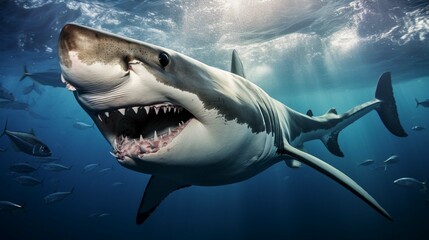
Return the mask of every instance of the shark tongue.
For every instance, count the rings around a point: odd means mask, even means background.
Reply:
[[[127,137],[122,136],[117,139],[115,139],[114,146],[115,151],[114,156],[119,159],[123,159],[127,156],[133,158],[143,158],[143,154],[152,154],[158,152],[162,148],[167,146],[186,126],[190,120],[185,123],[181,124],[177,127],[173,129],[169,128],[167,133],[160,135],[155,131],[152,138],[144,138],[141,134],[139,139],[130,139]]]

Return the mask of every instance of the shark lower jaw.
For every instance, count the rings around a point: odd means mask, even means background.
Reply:
[[[121,162],[129,158],[134,159],[141,159],[149,155],[155,155],[162,149],[167,147],[188,125],[191,121],[197,119],[189,111],[182,107],[168,102],[158,104],[139,106],[125,107],[103,111],[94,112],[90,112],[90,114],[101,131],[113,147],[113,151],[111,154]]]

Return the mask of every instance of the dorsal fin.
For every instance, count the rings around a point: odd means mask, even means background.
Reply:
[[[33,128],[31,128],[29,132],[30,135],[31,133],[31,135],[35,136],[35,133]]]
[[[243,65],[241,60],[236,50],[234,49],[232,54],[231,71],[231,72],[244,78],[245,78],[245,75]]]
[[[307,116],[311,117],[315,116],[314,115],[311,109],[309,109],[306,113]]]

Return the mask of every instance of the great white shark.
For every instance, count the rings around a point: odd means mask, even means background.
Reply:
[[[193,185],[212,186],[236,183],[252,177],[276,163],[284,161],[291,167],[298,167],[301,163],[311,167],[331,178],[352,192],[386,218],[391,219],[389,213],[369,194],[348,176],[322,160],[301,150],[304,143],[319,138],[333,155],[344,156],[337,143],[340,131],[368,113],[375,110],[389,131],[399,137],[407,136],[399,120],[389,72],[383,73],[379,79],[374,99],[357,106],[342,114],[333,109],[321,116],[314,116],[310,110],[307,115],[299,113],[272,98],[260,88],[245,78],[243,66],[237,52],[233,52],[232,73],[209,66],[189,57],[169,49],[102,31],[73,24],[66,24],[60,33],[58,51],[63,81],[74,94],[77,101],[93,120],[98,128],[113,148],[112,154],[121,165],[132,170],[151,175],[138,210],[136,222],[141,225],[162,201],[166,197],[175,190]]]

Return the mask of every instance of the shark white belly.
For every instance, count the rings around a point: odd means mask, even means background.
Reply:
[[[321,160],[298,149],[304,142],[315,139],[321,139],[330,151],[337,156],[343,156],[337,141],[339,132],[344,128],[372,110],[376,110],[387,128],[396,136],[406,136],[398,117],[389,73],[384,73],[379,80],[375,99],[360,105],[339,116],[334,109],[322,116],[304,115],[293,110],[272,98],[260,88],[244,78],[242,63],[235,51],[233,55],[232,73],[211,67],[172,50],[78,25],[68,24],[63,29],[60,35],[58,50],[63,80],[74,93],[78,102],[94,121],[101,132],[113,148],[113,155],[121,165],[133,170],[152,175],[144,194],[137,216],[137,223],[142,224],[167,195],[177,189],[193,185],[223,185],[248,179],[279,161],[287,160],[288,166],[297,166],[290,162],[304,163],[330,177],[351,191],[384,216],[390,219],[389,215],[364,189],[343,173]]]

